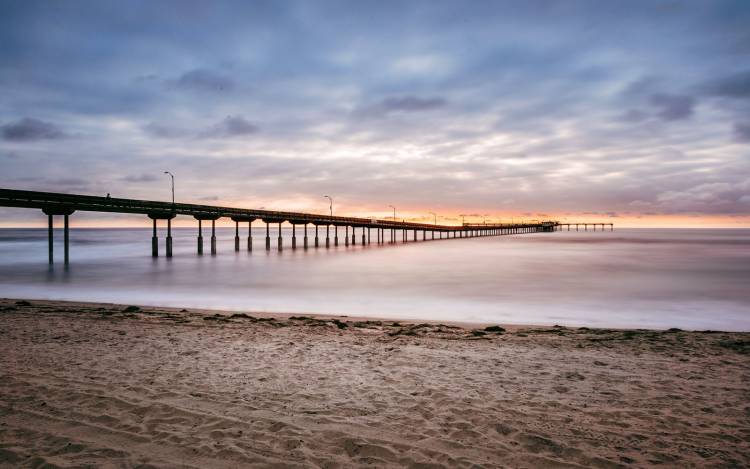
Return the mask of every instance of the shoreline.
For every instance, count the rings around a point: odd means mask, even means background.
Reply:
[[[743,467],[750,465],[750,407],[747,402],[747,384],[750,380],[750,333],[665,331],[519,326],[492,328],[462,328],[453,324],[280,314],[254,314],[87,303],[2,299],[0,309],[0,467],[54,467],[223,468],[246,467],[404,467],[428,469],[463,467]]]
[[[514,323],[480,321],[476,322],[412,318],[405,316],[394,317],[390,316],[364,315],[326,314],[307,312],[285,312],[255,311],[241,308],[233,309],[184,307],[88,301],[2,297],[0,302],[32,301],[41,304],[59,304],[71,306],[92,307],[123,308],[134,306],[144,310],[157,310],[175,313],[186,311],[202,315],[231,315],[241,313],[263,318],[287,319],[291,317],[300,316],[311,317],[316,319],[331,320],[335,319],[352,322],[361,321],[373,321],[396,322],[408,324],[444,324],[459,327],[465,329],[479,329],[490,326],[500,326],[510,331],[517,331],[525,328],[548,329],[562,328],[567,329],[609,330],[622,331],[664,331],[673,330],[683,332],[706,333],[750,333],[750,330],[690,329],[685,329],[673,327],[655,328],[633,327],[611,327],[562,324]]]

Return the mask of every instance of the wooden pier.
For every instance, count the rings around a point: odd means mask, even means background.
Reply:
[[[240,251],[240,224],[247,224],[246,250],[253,251],[252,223],[258,219],[266,225],[265,250],[271,250],[271,225],[277,225],[277,250],[283,251],[282,224],[286,222],[292,226],[291,249],[298,249],[297,229],[301,227],[303,235],[302,249],[321,247],[320,234],[325,228],[325,247],[339,246],[339,228],[344,228],[344,245],[356,245],[358,241],[363,245],[371,244],[372,230],[375,230],[375,243],[379,245],[397,243],[400,236],[401,243],[434,240],[559,231],[563,227],[582,226],[586,232],[589,226],[614,229],[612,223],[559,223],[555,221],[544,221],[532,223],[442,225],[369,218],[343,217],[308,213],[275,211],[104,197],[58,193],[0,189],[0,206],[39,209],[48,216],[48,236],[49,264],[54,263],[53,240],[53,216],[64,216],[64,263],[69,264],[69,218],[75,211],[86,211],[145,215],[152,220],[152,257],[159,257],[158,220],[166,221],[165,255],[172,258],[172,220],[177,216],[192,216],[197,222],[197,254],[203,254],[203,221],[211,221],[210,253],[216,255],[216,240],[215,221],[221,218],[228,218],[235,222],[234,250]],[[309,242],[308,229],[314,229],[314,242]],[[333,227],[333,243],[331,243],[331,227]]]

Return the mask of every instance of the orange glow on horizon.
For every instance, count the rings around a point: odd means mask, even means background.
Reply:
[[[661,215],[633,214],[625,216],[615,216],[585,214],[577,215],[572,214],[558,215],[536,216],[520,213],[503,213],[484,216],[471,215],[463,217],[466,223],[494,223],[529,222],[535,220],[555,220],[561,223],[613,223],[616,228],[750,228],[750,216],[684,215]],[[77,212],[70,217],[71,228],[150,228],[151,222],[146,216],[126,214],[110,214],[86,212]],[[22,221],[0,221],[0,228],[46,228],[48,219],[39,210],[27,209],[18,209],[28,213],[29,219]],[[430,224],[434,223],[434,215],[427,215],[428,210],[405,210],[396,214],[397,220]],[[392,212],[382,211],[359,210],[334,211],[334,215],[368,218],[393,219]],[[462,223],[462,216],[457,213],[438,214],[437,224],[456,226]],[[173,227],[194,227],[198,224],[192,217],[179,216],[173,220]],[[234,222],[226,218],[217,220],[216,227],[234,226]],[[299,208],[290,211],[304,211],[308,213],[328,214],[320,210],[306,210]],[[62,227],[61,217],[55,217],[55,227]],[[260,227],[262,222],[258,220],[252,225]],[[265,207],[270,210],[281,210],[276,207]],[[162,220],[158,226],[167,225]],[[211,225],[204,223],[204,228]],[[231,204],[216,204],[228,206]]]

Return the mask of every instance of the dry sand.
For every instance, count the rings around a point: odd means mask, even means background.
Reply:
[[[597,330],[556,328],[515,328],[503,333],[486,333],[453,326],[404,324],[251,316],[151,308],[126,313],[123,306],[57,302],[1,300],[0,313],[0,467],[107,467],[224,468],[247,467],[624,467],[749,467],[750,455],[750,334]]]

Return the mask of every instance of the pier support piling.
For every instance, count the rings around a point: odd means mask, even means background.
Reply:
[[[235,251],[239,253],[240,247],[239,228],[239,222],[235,220]]]
[[[210,242],[211,246],[211,255],[216,255],[217,253],[216,237],[215,232],[215,220],[211,220],[211,237]]]
[[[202,255],[203,253],[203,247],[202,226],[202,220],[198,219],[198,228],[197,247],[197,251],[198,255]]]
[[[152,247],[152,257],[158,257],[158,246],[157,227],[157,223],[156,219],[153,219],[153,224]],[[52,223],[51,220],[51,216],[50,219],[50,228]],[[51,246],[50,249],[51,251]]]
[[[338,225],[334,225],[334,246],[338,246],[338,230],[337,232]]]
[[[67,265],[69,264],[69,215],[65,214],[64,217],[64,264]]]
[[[48,264],[54,264],[53,243],[53,216],[48,214]]]
[[[252,253],[253,247],[253,222],[248,220],[247,225],[247,250]]]
[[[167,220],[167,227],[166,248],[166,257],[171,258],[172,256],[172,246],[171,225],[171,220],[169,217]]]
[[[269,251],[270,251],[270,222],[267,222],[266,220],[266,244],[265,242],[266,250]]]
[[[304,226],[304,233],[303,246],[304,250],[307,250],[308,248],[308,242],[307,227],[307,223],[305,223]]]
[[[296,250],[296,224],[292,223],[293,232],[292,241],[292,249],[295,250]]]
[[[283,222],[279,222],[278,225],[278,251],[282,251],[283,249],[282,227]]]

